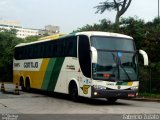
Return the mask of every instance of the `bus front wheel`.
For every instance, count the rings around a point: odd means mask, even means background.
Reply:
[[[69,93],[71,100],[77,102],[79,97],[78,96],[78,90],[77,86],[75,82],[71,82],[69,86]]]

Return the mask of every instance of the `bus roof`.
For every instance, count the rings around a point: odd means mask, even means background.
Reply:
[[[54,35],[48,36],[40,38],[39,40],[52,40],[50,39],[54,40],[57,39],[62,36],[67,35],[65,34],[56,34]]]
[[[103,36],[114,37],[118,37],[123,38],[134,39],[131,37],[123,34],[108,32],[94,31],[87,31],[85,32],[79,32],[75,34],[77,35],[81,35],[94,36]]]
[[[114,37],[118,37],[123,38],[134,39],[132,37],[125,35],[117,33],[106,32],[94,31],[86,31],[84,32],[80,32],[69,34],[59,34],[45,37],[41,38],[37,41],[32,42],[28,43],[21,43],[15,46],[16,47],[18,47],[32,44],[44,42],[52,40],[55,40],[59,38],[63,38],[71,36],[85,35],[90,37],[93,36],[103,36]]]
[[[62,37],[63,35],[63,37],[68,35],[64,34],[56,34],[54,35],[43,37],[41,38],[37,41],[26,43],[21,43],[15,46],[16,47],[18,47],[32,44],[38,43],[47,42],[45,41],[55,40]]]

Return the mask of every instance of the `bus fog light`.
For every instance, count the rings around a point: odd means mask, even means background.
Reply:
[[[137,90],[139,88],[136,86],[132,87],[131,86],[131,90]]]

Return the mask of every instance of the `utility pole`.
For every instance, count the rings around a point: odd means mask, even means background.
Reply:
[[[159,18],[159,6],[160,8],[159,4],[159,0],[158,1],[158,20]]]

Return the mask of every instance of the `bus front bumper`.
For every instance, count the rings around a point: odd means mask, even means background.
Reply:
[[[133,98],[137,96],[138,94],[138,90],[105,90],[107,89],[99,90],[95,90],[93,87],[92,90],[92,98]]]

